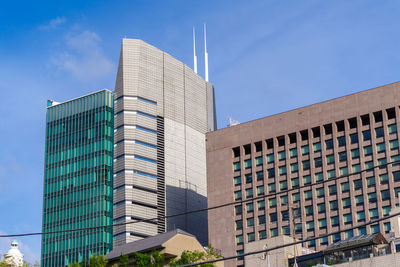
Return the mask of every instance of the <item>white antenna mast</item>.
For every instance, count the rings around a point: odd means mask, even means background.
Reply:
[[[196,54],[195,39],[195,29],[193,26],[193,52],[194,68],[194,72],[197,73],[197,58]]]
[[[205,79],[208,83],[209,80],[208,69],[208,56],[207,49],[206,32],[206,24],[204,24],[204,40],[205,56]]]

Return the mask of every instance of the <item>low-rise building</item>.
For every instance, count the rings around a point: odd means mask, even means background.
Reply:
[[[158,251],[165,256],[168,263],[170,260],[181,256],[182,252],[187,251],[193,251],[206,252],[205,248],[201,245],[194,235],[192,235],[180,229],[176,229],[171,231],[125,244],[121,246],[116,247],[113,251],[106,255],[106,259],[108,260],[108,266],[112,266],[119,263],[121,255],[128,255],[130,264],[134,263],[133,255],[135,252],[146,253],[151,253],[154,251]],[[217,262],[215,266],[223,266],[223,262]]]

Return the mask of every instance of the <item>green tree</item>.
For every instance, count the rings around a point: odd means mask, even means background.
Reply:
[[[121,255],[120,258],[120,265],[118,266],[123,267],[128,267],[129,261],[129,256],[127,255]]]
[[[104,255],[97,255],[95,254],[91,256],[89,260],[90,266],[91,267],[106,267],[106,265],[108,261],[106,260]]]
[[[158,251],[154,251],[150,254],[140,253],[139,252],[133,253],[133,257],[135,265],[135,266],[140,267],[160,267],[164,265],[166,263],[165,256]]]
[[[212,248],[209,244],[207,251],[208,252],[192,251],[183,251],[179,259],[172,259],[170,263],[170,266],[177,266],[187,264],[191,264],[199,262],[206,261],[218,258],[219,258],[223,257],[217,253],[214,248]],[[212,263],[205,263],[198,266],[205,267],[209,267],[216,266]]]

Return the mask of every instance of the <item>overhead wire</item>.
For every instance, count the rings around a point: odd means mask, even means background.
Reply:
[[[226,203],[210,207],[192,210],[174,214],[162,216],[155,217],[147,219],[135,219],[131,221],[116,223],[107,225],[86,227],[81,228],[44,232],[37,232],[17,234],[6,234],[0,235],[0,238],[6,238],[17,237],[30,236],[62,233],[84,231],[108,228],[132,224],[146,222],[153,222],[162,219],[166,219],[185,215],[195,213],[207,211],[221,208],[229,206],[242,204],[253,201],[272,197],[288,193],[294,191],[299,191],[303,188],[309,188],[341,179],[351,177],[349,176],[358,175],[364,172],[387,166],[393,164],[400,164],[400,160],[395,160],[397,161],[388,162],[348,174],[342,175],[313,183],[309,184],[305,184],[301,186],[293,187],[288,189],[261,195],[254,197],[244,199]]]

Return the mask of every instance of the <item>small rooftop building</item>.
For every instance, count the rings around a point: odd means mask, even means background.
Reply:
[[[174,230],[132,242],[126,244],[121,246],[115,247],[113,251],[106,255],[106,259],[108,260],[108,265],[111,266],[119,262],[121,255],[129,255],[129,262],[133,264],[132,254],[136,252],[145,253],[150,253],[154,251],[158,251],[163,254],[164,254],[167,261],[180,256],[183,251],[196,251],[205,252],[205,250],[199,242],[194,235],[188,233],[180,229]],[[220,262],[215,264],[218,266],[223,266],[223,262]]]
[[[15,240],[14,239],[11,243],[11,247],[8,252],[4,255],[4,259],[7,265],[7,266],[14,267],[22,267],[23,265],[23,255],[20,251],[18,247],[18,242]]]

